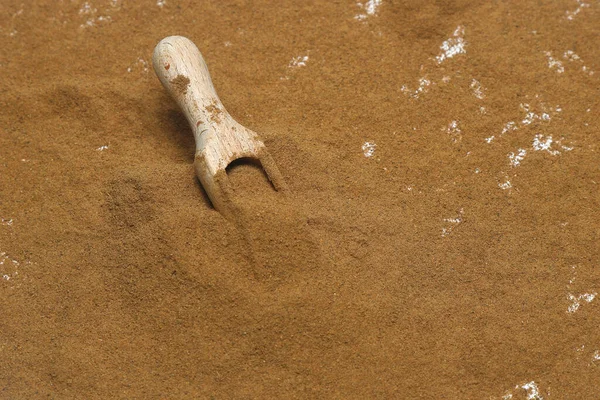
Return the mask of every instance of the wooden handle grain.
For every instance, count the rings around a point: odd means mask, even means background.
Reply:
[[[211,174],[226,167],[228,163],[239,157],[257,154],[264,145],[252,131],[242,126],[233,119],[222,104],[213,86],[207,66],[199,50],[191,40],[180,36],[170,36],[160,41],[154,50],[153,59],[153,65],[156,73],[163,85],[180,106],[194,131],[197,153],[209,153]]]
[[[212,83],[207,66],[199,50],[192,41],[184,37],[178,36],[170,36],[160,41],[155,48],[153,56],[153,65],[158,78],[183,111],[193,130],[198,145],[198,136],[202,131],[208,128],[207,124],[213,116],[208,111],[212,109],[225,111]]]
[[[161,82],[178,104],[187,118],[194,132],[198,148],[201,144],[200,135],[210,128],[210,125],[216,125],[223,120],[231,119],[221,102],[215,90],[206,64],[199,50],[191,40],[181,36],[170,36],[160,41],[154,50],[153,59],[153,64],[155,71]]]
[[[235,121],[224,108],[213,86],[208,69],[200,52],[193,42],[182,36],[171,36],[160,41],[154,50],[153,65],[156,73],[162,83],[181,108],[193,130],[196,142],[195,169],[198,177],[215,208],[230,216],[234,214],[227,200],[231,191],[226,176],[226,167],[234,160],[247,157],[259,160],[276,190],[285,191],[286,185],[277,166],[256,133]]]

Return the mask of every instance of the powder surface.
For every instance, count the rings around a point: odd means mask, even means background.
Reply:
[[[178,75],[170,82],[173,86],[173,90],[177,93],[182,95],[185,94],[190,83],[190,81],[188,77],[182,75]]]
[[[224,0],[220,1],[3,0],[0,11],[0,398],[345,399],[529,399],[600,399],[600,331],[599,168],[600,4],[596,1],[327,1]],[[194,138],[187,121],[149,66],[155,44],[173,34],[189,37],[201,50],[222,103],[236,120],[261,136],[290,189],[285,194],[274,191],[259,163],[237,161],[226,171],[238,216],[233,223],[214,210],[194,175]],[[214,123],[226,113],[214,109]],[[184,92],[189,82],[178,77]]]

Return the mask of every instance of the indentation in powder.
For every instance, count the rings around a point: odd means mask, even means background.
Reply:
[[[189,87],[190,82],[189,78],[183,75],[178,75],[170,82],[173,86],[174,91],[178,94],[184,95],[187,91],[188,85]]]

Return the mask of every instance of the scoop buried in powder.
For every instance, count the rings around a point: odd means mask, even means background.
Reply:
[[[234,219],[237,211],[232,200],[232,190],[226,171],[227,166],[234,160],[247,158],[259,161],[267,176],[277,191],[286,191],[287,187],[283,178],[273,159],[256,133],[246,128],[234,120],[224,107],[214,88],[205,62],[199,50],[189,39],[179,36],[170,36],[159,42],[154,51],[153,58],[154,69],[163,85],[179,105],[191,126],[195,136],[196,152],[194,163],[196,174],[216,210],[220,212],[229,219]]]

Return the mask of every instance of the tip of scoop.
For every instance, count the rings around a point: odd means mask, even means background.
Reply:
[[[158,42],[154,49],[153,54],[153,62],[155,69],[159,64],[160,61],[169,55],[169,52],[174,51],[177,47],[181,48],[190,47],[196,47],[192,41],[186,37],[177,35],[173,35],[164,38]]]
[[[178,35],[173,35],[171,36],[166,37],[159,41],[155,48],[155,50],[163,46],[171,46],[176,44],[185,42],[189,43],[192,41],[186,37]]]

